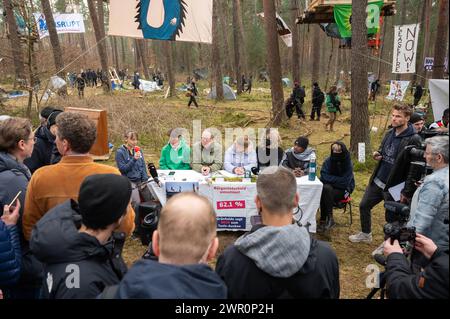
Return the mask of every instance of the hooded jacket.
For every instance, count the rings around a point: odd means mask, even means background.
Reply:
[[[46,126],[42,126],[37,129],[35,135],[37,139],[33,150],[32,157],[25,159],[24,163],[30,170],[32,174],[39,168],[43,166],[52,164],[51,160],[53,151],[55,146],[55,137]]]
[[[160,263],[157,261],[146,259],[137,262],[129,271],[120,284],[115,298],[120,299],[225,299],[227,295],[227,289],[225,285],[219,277],[209,266],[204,264],[182,265],[175,265]]]
[[[18,192],[22,191],[19,197],[20,203],[21,203],[20,216],[18,223],[19,230],[21,233],[21,222],[23,214],[23,209],[25,205],[25,195],[31,175],[29,169],[25,165],[20,163],[13,157],[9,154],[4,152],[0,152],[0,206],[2,209],[4,205],[8,205]]]
[[[282,166],[283,166],[290,169],[300,168],[301,169],[307,174],[309,173],[309,164],[311,157],[311,156],[314,152],[315,155],[315,151],[311,148],[309,147],[303,152],[298,154],[294,152],[294,148],[292,146],[292,148],[286,151],[282,161]]]
[[[320,179],[322,183],[327,184],[331,184],[335,188],[349,191],[349,193],[352,193],[355,187],[355,183],[353,171],[353,167],[349,151],[348,152],[347,148],[344,143],[339,142],[335,142],[332,144],[340,144],[342,151],[342,156],[339,158],[335,158],[332,156],[326,158],[324,162],[320,171]]]
[[[115,234],[110,241],[103,245],[94,237],[85,233],[78,232],[81,222],[81,216],[78,211],[78,204],[72,200],[68,200],[52,209],[42,217],[33,230],[30,242],[30,247],[35,257],[44,264],[44,274],[43,297],[53,299],[83,299],[94,298],[101,293],[106,286],[114,285],[119,283],[126,271],[126,266],[121,256],[125,237],[124,233]]]
[[[407,182],[402,192],[403,195],[411,199],[416,189],[416,187],[412,179],[407,177],[410,173],[410,158],[405,150],[405,147],[410,145],[421,146],[421,137],[416,133],[412,124],[408,123],[408,128],[399,135],[393,138],[400,139],[397,150],[397,154],[393,165],[388,176],[384,190],[387,191],[389,187],[395,186],[403,182]],[[391,134],[393,134],[393,129],[389,129],[386,133],[377,152],[381,154],[384,147]],[[372,175],[369,184],[373,182],[374,178],[376,177],[381,166],[381,161],[379,161],[377,166]]]
[[[338,298],[340,293],[338,260],[333,250],[325,243],[311,238],[306,228],[294,224],[280,227],[260,225],[254,226],[252,230],[238,239],[234,245],[229,246],[217,261],[216,271],[228,287],[228,297],[234,299],[285,298]]]

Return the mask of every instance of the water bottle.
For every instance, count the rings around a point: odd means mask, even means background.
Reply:
[[[316,157],[315,153],[312,153],[311,158],[310,156],[309,171],[308,180],[311,181],[315,181],[316,175]]]

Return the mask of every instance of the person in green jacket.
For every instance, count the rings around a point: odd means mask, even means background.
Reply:
[[[201,141],[193,145],[193,154],[192,169],[200,173],[205,176],[207,176],[217,171],[222,169],[223,164],[222,149],[222,145],[215,141],[215,137],[210,129],[206,129],[202,132]]]
[[[183,138],[179,130],[175,129],[171,131],[170,136],[169,142],[162,148],[159,164],[161,170],[190,170],[190,149]]]
[[[338,95],[337,88],[336,86],[332,86],[326,96],[326,102],[327,112],[329,112],[330,119],[329,120],[326,124],[326,128],[328,132],[328,126],[330,126],[329,132],[330,131],[334,131],[333,128],[334,123],[336,119],[336,115],[337,111],[339,111],[341,115],[342,113],[340,107],[341,102]]]

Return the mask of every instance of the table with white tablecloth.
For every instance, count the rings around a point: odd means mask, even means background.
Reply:
[[[249,179],[243,179],[243,181],[234,182],[230,182],[218,177],[213,181],[197,172],[190,170],[183,171],[179,170],[175,171],[159,170],[158,173],[160,181],[160,185],[153,182],[149,184],[153,194],[164,206],[167,200],[166,185],[179,185],[188,184],[199,194],[204,196],[209,199],[213,206],[217,216],[217,230],[239,231],[247,231],[251,229],[251,216],[257,215],[256,206],[254,201],[256,193],[256,184]],[[323,185],[317,177],[314,181],[309,181],[307,176],[297,178],[297,191],[300,197],[299,207],[294,210],[295,212],[294,218],[303,225],[309,227],[309,231],[315,233],[316,231],[316,213],[320,205],[320,199]],[[219,171],[221,176],[231,177],[231,175],[223,171]]]

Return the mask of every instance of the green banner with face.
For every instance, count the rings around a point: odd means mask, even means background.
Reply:
[[[334,5],[334,17],[335,21],[338,26],[339,31],[342,38],[350,38],[352,34],[351,22],[352,18],[352,4],[344,4],[340,5]],[[366,22],[367,26],[368,34],[374,34],[379,32],[380,26],[379,22],[381,11],[383,5],[383,1],[376,0],[378,1],[369,1],[366,11],[367,13],[367,17]]]

